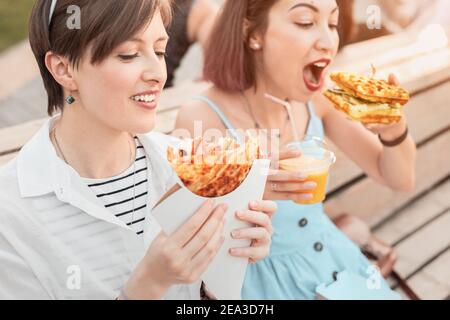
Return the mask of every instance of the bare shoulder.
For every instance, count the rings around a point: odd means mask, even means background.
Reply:
[[[188,101],[182,105],[177,116],[175,127],[177,129],[184,129],[188,130],[192,134],[194,131],[195,123],[201,124],[203,130],[211,128],[223,128],[223,124],[220,119],[217,115],[206,102],[198,99],[193,99]],[[203,96],[209,97],[208,91],[203,94]]]
[[[312,102],[314,106],[317,115],[323,120],[331,113],[329,112],[334,110],[334,109],[331,103],[322,93],[317,93],[319,94],[314,95],[312,99]]]

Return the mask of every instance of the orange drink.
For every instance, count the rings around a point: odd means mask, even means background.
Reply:
[[[302,152],[302,156],[298,158],[286,159],[279,162],[280,169],[292,172],[297,172],[307,176],[306,182],[314,182],[318,185],[313,191],[299,191],[299,193],[312,193],[314,198],[297,202],[300,204],[315,204],[323,202],[325,200],[329,174],[329,170],[331,166],[335,161],[335,157],[332,152],[320,147],[314,147],[308,146],[298,149]],[[296,146],[301,146],[301,143],[293,145]]]

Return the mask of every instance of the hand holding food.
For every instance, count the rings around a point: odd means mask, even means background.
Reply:
[[[185,150],[176,150],[170,147],[167,152],[167,158],[183,183],[185,187],[198,196],[210,198],[224,196],[236,190],[246,178],[255,160],[263,159],[258,140],[249,136],[244,144],[240,144],[233,139],[228,138],[222,139],[217,144],[208,143],[201,139],[196,139],[191,142],[189,153]],[[276,204],[271,201],[251,201],[246,209],[235,212],[236,219],[246,222],[248,226],[231,232],[231,238],[236,239],[250,239],[250,246],[241,248],[231,248],[229,254],[233,256],[247,258],[251,264],[268,256],[271,241],[272,229],[271,218],[277,208]]]
[[[342,72],[333,72],[330,77],[339,87],[327,90],[324,94],[333,104],[335,108],[347,114],[353,120],[358,121],[364,124],[392,124],[400,122],[403,116],[403,106],[409,101],[410,96],[407,91],[391,81],[380,80],[360,75]]]

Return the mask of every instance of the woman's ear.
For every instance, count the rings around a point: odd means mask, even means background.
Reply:
[[[261,50],[263,46],[262,41],[262,37],[254,33],[250,34],[251,24],[249,20],[245,18],[243,25],[243,33],[245,38],[248,42],[249,47],[254,50],[256,51]]]
[[[250,48],[256,51],[258,51],[262,49],[263,47],[262,39],[259,37],[255,35],[249,37],[249,44]]]
[[[45,59],[45,63],[48,70],[52,75],[56,82],[62,86],[65,89],[70,92],[77,91],[78,88],[73,76],[73,69],[71,64],[67,58],[60,56],[50,51],[46,53]]]

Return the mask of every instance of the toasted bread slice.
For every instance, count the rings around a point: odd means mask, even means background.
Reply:
[[[333,72],[330,77],[338,86],[353,96],[372,102],[388,103],[393,105],[398,103],[402,105],[406,104],[409,101],[410,97],[409,93],[403,88],[389,84],[388,81],[375,79],[360,75],[343,72]]]
[[[324,94],[333,104],[336,109],[344,112],[353,120],[366,124],[376,123],[381,124],[390,124],[399,122],[402,116],[401,105],[399,104],[392,106],[386,103],[374,103],[353,97],[345,93],[337,93],[328,89]]]

